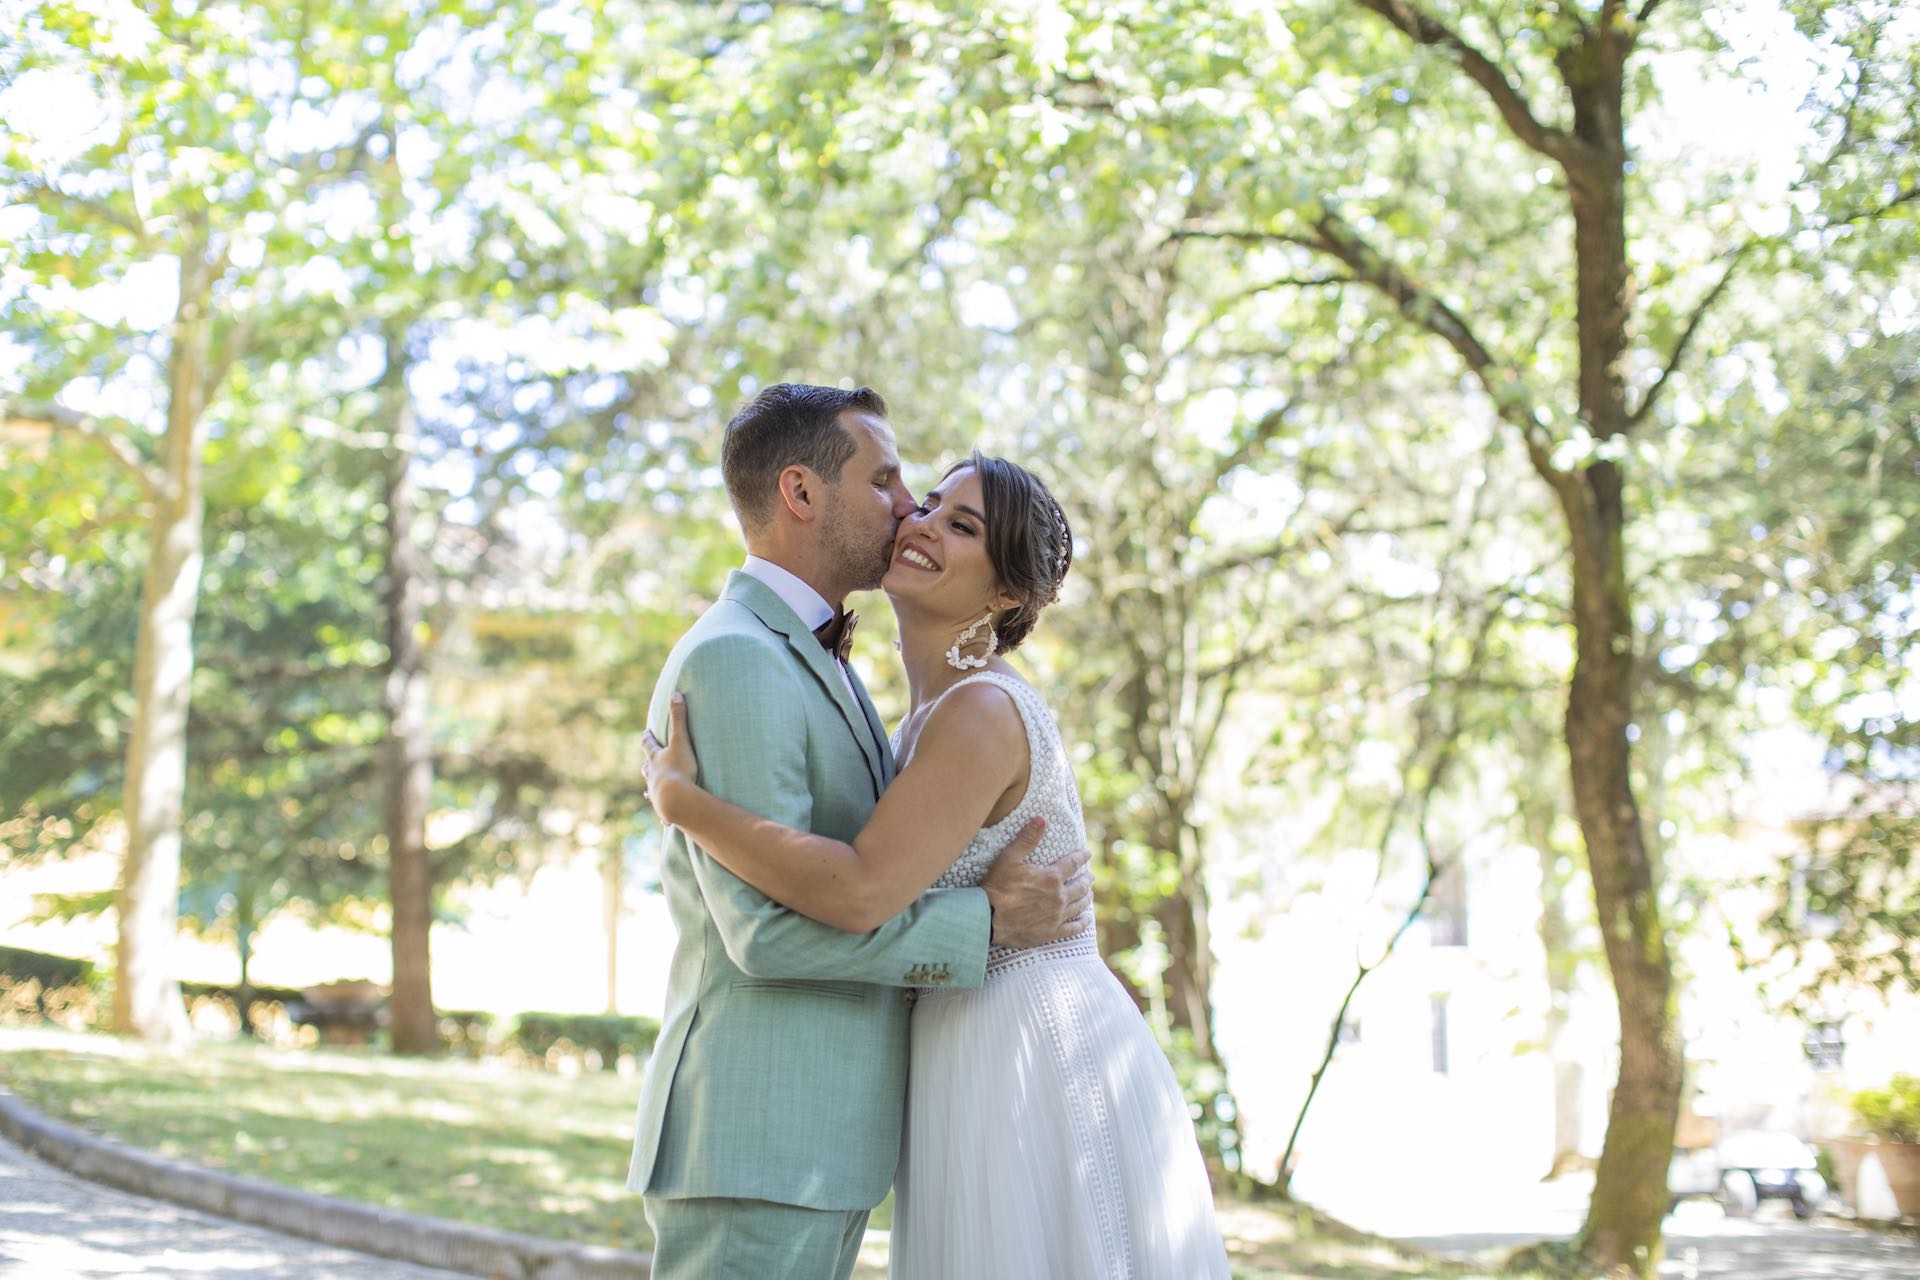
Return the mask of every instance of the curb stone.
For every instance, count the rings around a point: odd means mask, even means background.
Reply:
[[[38,1157],[77,1176],[142,1195],[346,1249],[501,1280],[649,1280],[651,1255],[601,1246],[577,1245],[342,1200],[269,1182],[234,1175],[128,1147],[45,1117],[0,1085],[0,1134]]]

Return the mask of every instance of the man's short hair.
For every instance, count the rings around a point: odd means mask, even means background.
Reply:
[[[733,508],[745,529],[758,529],[772,517],[779,474],[788,467],[801,464],[829,483],[837,483],[857,444],[839,422],[840,415],[852,409],[886,418],[887,406],[880,394],[864,386],[851,390],[816,385],[781,383],[765,387],[743,406],[726,426],[722,449],[722,474]]]

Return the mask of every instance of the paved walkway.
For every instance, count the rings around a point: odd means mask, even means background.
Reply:
[[[1666,1219],[1662,1280],[1920,1280],[1920,1239],[1865,1230],[1833,1217],[1798,1223],[1782,1202],[1767,1202],[1753,1219],[1729,1218],[1711,1201],[1686,1200]],[[1398,1183],[1369,1196],[1352,1188],[1313,1203],[1355,1227],[1443,1255],[1486,1262],[1499,1260],[1511,1249],[1543,1239],[1569,1239],[1583,1224],[1593,1181],[1590,1172],[1545,1183],[1534,1181],[1491,1182],[1468,1178],[1429,1186],[1423,1191]]]
[[[151,1277],[157,1280],[450,1280],[460,1274],[353,1253],[118,1191],[65,1174],[0,1138],[0,1280],[99,1280],[106,1277]],[[1802,1223],[1783,1215],[1744,1220],[1723,1218],[1715,1205],[1687,1204],[1668,1223],[1664,1280],[1913,1280],[1920,1275],[1920,1239],[1866,1232],[1831,1220]],[[1522,1233],[1483,1229],[1463,1234],[1393,1234],[1408,1243],[1455,1257],[1487,1255],[1557,1231]]]
[[[1714,1204],[1684,1205],[1665,1225],[1666,1254],[1660,1273],[1664,1280],[1913,1280],[1920,1275],[1920,1239],[1867,1231],[1830,1218],[1801,1223],[1784,1212],[1775,1217],[1772,1204],[1754,1219],[1725,1218]],[[1538,1235],[1484,1233],[1469,1235],[1431,1235],[1405,1240],[1416,1246],[1453,1257],[1497,1258],[1511,1248],[1539,1239]]]
[[[104,1277],[151,1277],[164,1280],[449,1280],[458,1273],[374,1258],[124,1193],[65,1174],[0,1138],[0,1280],[93,1280]]]

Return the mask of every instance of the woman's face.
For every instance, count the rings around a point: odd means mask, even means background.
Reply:
[[[1010,607],[1016,602],[1000,588],[987,550],[983,489],[977,472],[969,467],[954,471],[924,497],[918,509],[904,518],[895,540],[893,559],[882,585],[892,596],[962,617]]]

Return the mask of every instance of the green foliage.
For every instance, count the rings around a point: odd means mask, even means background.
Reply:
[[[548,1062],[558,1057],[585,1057],[592,1054],[604,1071],[615,1070],[623,1056],[643,1061],[650,1052],[660,1029],[657,1019],[636,1016],[535,1013],[521,1013],[515,1020],[511,1043],[537,1061]]]
[[[1920,1075],[1896,1073],[1886,1088],[1860,1090],[1852,1096],[1851,1105],[1861,1124],[1869,1134],[1890,1142],[1920,1143]]]
[[[1237,1105],[1230,1088],[1225,1069],[1218,1063],[1195,1053],[1192,1034],[1186,1031],[1175,1031],[1166,1049],[1187,1102],[1202,1149],[1215,1159],[1226,1176],[1248,1186],[1254,1185],[1244,1169]]]

